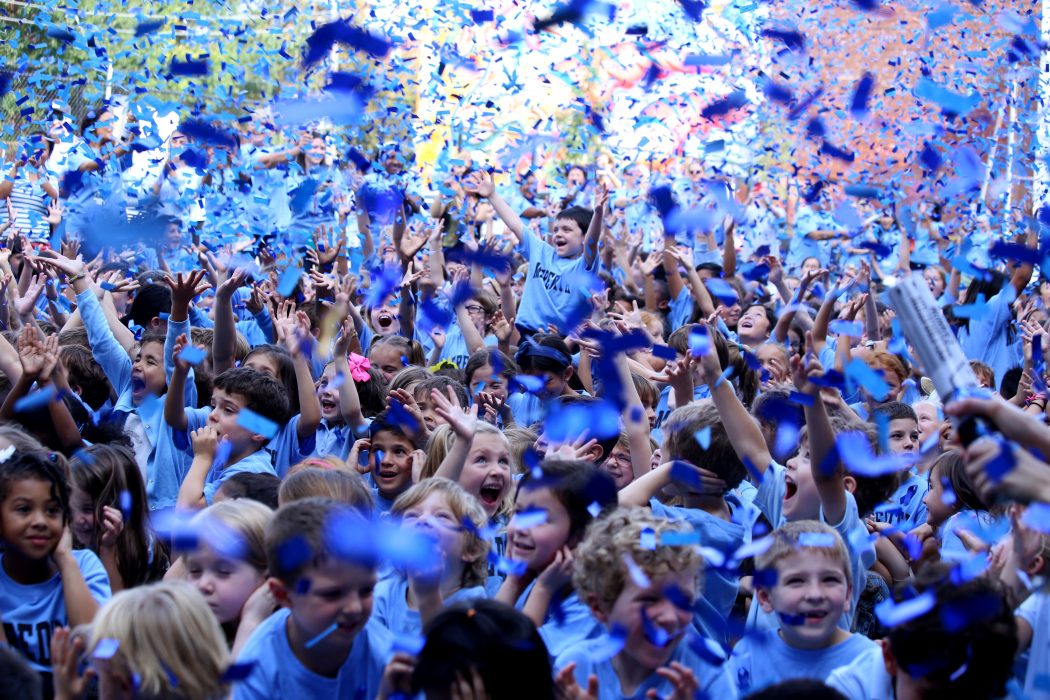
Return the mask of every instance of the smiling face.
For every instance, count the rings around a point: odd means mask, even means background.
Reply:
[[[313,165],[319,165],[323,163],[326,155],[326,146],[323,138],[315,137],[309,143],[305,152],[307,162]]]
[[[57,546],[65,525],[61,503],[53,497],[51,482],[42,479],[32,478],[20,478],[9,481],[7,496],[0,505],[0,538],[3,542],[5,551],[23,559],[38,561],[47,559]]]
[[[559,217],[551,224],[550,239],[558,258],[574,258],[580,256],[583,251],[584,232],[581,228],[579,223],[572,219]]]
[[[371,448],[369,456],[372,473],[378,492],[384,499],[393,500],[412,485],[412,455],[414,448],[407,438],[391,431],[381,430],[371,440]]]
[[[316,387],[321,407],[321,416],[330,423],[334,421],[340,421],[342,417],[340,405],[339,386],[337,380],[338,375],[335,364],[332,362],[325,366],[321,377],[318,381]]]
[[[781,636],[790,647],[805,649],[825,648],[835,643],[838,637],[849,633],[838,629],[838,623],[844,613],[851,609],[851,585],[842,563],[834,558],[813,548],[803,548],[779,560],[776,565],[777,583],[771,588],[760,587],[756,595],[764,612],[776,612],[780,620]]]
[[[692,619],[691,603],[696,598],[698,572],[694,567],[688,570],[650,577],[650,586],[641,588],[630,576],[624,576],[624,588],[607,612],[595,610],[595,614],[609,629],[618,624],[627,630],[626,641],[618,656],[620,661],[640,669],[654,671],[668,663],[678,644],[690,626]],[[675,588],[691,605],[685,609],[676,606],[665,592]],[[667,634],[667,641],[650,638],[654,629]],[[646,617],[651,625],[647,632]]]
[[[549,488],[520,488],[515,503],[515,514],[508,526],[508,557],[513,560],[525,562],[528,570],[537,573],[542,572],[553,560],[559,549],[568,544],[570,529],[570,518],[565,506],[558,500]],[[518,514],[538,510],[545,512],[546,516],[545,522],[525,528],[519,526]]]
[[[934,298],[939,299],[944,292],[945,288],[945,284],[943,276],[936,270],[932,268],[928,268],[923,271],[923,276]]]
[[[464,490],[478,498],[488,517],[492,518],[499,509],[511,486],[511,455],[506,438],[500,434],[479,431],[475,436],[458,481]]]
[[[737,326],[738,335],[745,344],[759,344],[768,339],[772,330],[764,307],[760,305],[751,305],[740,317]]]
[[[376,335],[382,336],[395,335],[399,334],[401,329],[397,307],[392,301],[388,301],[381,305],[372,308],[369,313],[369,317],[370,325]]]
[[[163,356],[163,344],[158,342],[149,342],[138,345],[132,366],[131,379],[131,390],[133,404],[137,406],[147,397],[163,394],[167,387]]]
[[[222,556],[206,544],[201,544],[197,549],[185,556],[185,564],[187,572],[187,580],[201,592],[220,625],[240,620],[242,610],[249,597],[265,580],[264,574],[245,561]]]
[[[601,469],[611,476],[618,490],[622,489],[633,481],[634,476],[630,452],[622,447],[619,444],[611,450],[608,458],[600,466]]]
[[[71,487],[70,504],[72,517],[71,530],[75,543],[82,547],[89,548],[93,546],[96,534],[95,505],[90,496],[85,492],[75,487]]]
[[[789,380],[787,355],[783,349],[773,344],[765,343],[758,347],[755,354],[761,363],[762,367],[767,371],[769,376],[765,381],[769,384],[775,384],[785,382]]]
[[[372,613],[376,576],[373,570],[334,559],[330,559],[321,564],[308,567],[302,574],[300,579],[309,581],[309,586],[293,586],[290,590],[274,579],[270,580],[275,593],[291,610],[288,625],[289,638],[298,656],[313,654],[321,657],[337,655],[351,646],[355,637],[364,627]],[[335,630],[318,639],[320,635],[328,630],[335,623]],[[305,644],[315,640],[308,651]]]

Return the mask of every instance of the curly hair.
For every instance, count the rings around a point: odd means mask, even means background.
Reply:
[[[697,590],[703,561],[694,546],[677,546],[660,544],[661,536],[668,533],[684,533],[692,531],[686,524],[658,517],[645,508],[619,508],[592,523],[583,541],[576,549],[573,582],[575,588],[581,598],[602,611],[609,611],[625,587],[628,574],[626,560],[630,559],[650,578],[676,573],[694,571]],[[651,548],[643,546],[643,533],[654,532],[658,546]]]

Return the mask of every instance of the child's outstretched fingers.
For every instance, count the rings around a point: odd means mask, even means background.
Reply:
[[[81,636],[73,637],[68,628],[61,627],[55,629],[51,639],[52,667],[55,700],[78,700],[86,695],[91,680],[96,673],[89,665],[82,673],[80,669],[80,660],[86,644]]]
[[[382,678],[378,698],[384,700],[395,695],[411,694],[411,678],[415,668],[415,657],[402,652],[393,655],[385,667]]]
[[[105,548],[110,548],[116,545],[117,539],[122,531],[124,526],[123,517],[120,510],[104,505],[103,510],[99,546]]]
[[[691,669],[678,662],[672,662],[670,666],[657,669],[656,673],[671,683],[674,689],[672,694],[666,700],[693,700],[699,687],[699,683]],[[656,700],[659,696],[654,688],[647,695],[647,699]]]
[[[370,472],[371,468],[367,460],[363,466],[360,462],[360,456],[362,452],[368,452],[371,447],[370,440],[366,438],[355,441],[353,444],[348,457],[348,463],[361,474],[366,474]]]
[[[586,690],[580,687],[576,681],[574,675],[577,663],[571,662],[558,672],[555,677],[555,684],[564,700],[598,700],[598,681],[596,675],[590,675],[588,679],[588,686]]]

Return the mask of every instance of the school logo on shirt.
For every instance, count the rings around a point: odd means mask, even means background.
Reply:
[[[4,632],[9,644],[20,651],[26,658],[43,666],[51,666],[51,655],[50,642],[54,628],[63,627],[62,621],[42,621],[35,623],[19,622],[15,623],[4,620],[3,624]]]
[[[567,294],[573,292],[570,288],[562,283],[562,275],[552,270],[545,268],[538,262],[533,273],[533,278],[542,281],[547,290],[555,290]]]

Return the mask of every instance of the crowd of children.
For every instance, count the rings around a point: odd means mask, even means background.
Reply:
[[[1045,574],[1050,551],[1050,430],[1047,426],[1050,285],[1016,249],[1006,261],[976,255],[932,208],[872,216],[884,235],[896,230],[896,268],[879,243],[841,251],[824,248],[827,230],[794,228],[811,202],[787,195],[782,234],[769,239],[749,212],[776,210],[780,200],[759,188],[699,178],[662,192],[684,210],[704,209],[709,226],[685,231],[639,193],[577,175],[549,214],[525,190],[504,200],[488,169],[467,165],[451,173],[453,198],[438,194],[429,220],[408,188],[395,189],[395,212],[370,210],[368,192],[357,192],[366,252],[355,259],[342,235],[294,236],[215,247],[201,227],[171,221],[176,244],[106,246],[72,201],[68,235],[47,241],[10,228],[0,252],[2,404],[0,408],[0,694],[13,698],[369,698],[848,698],[853,699],[1050,698],[1050,617]],[[906,274],[923,275],[986,389],[943,403],[886,301],[886,291]],[[977,417],[987,430],[965,442],[958,421]],[[1040,224],[1033,219],[1020,244],[1035,253]],[[737,199],[734,216],[714,193],[720,186]],[[400,173],[394,153],[377,162]]]

